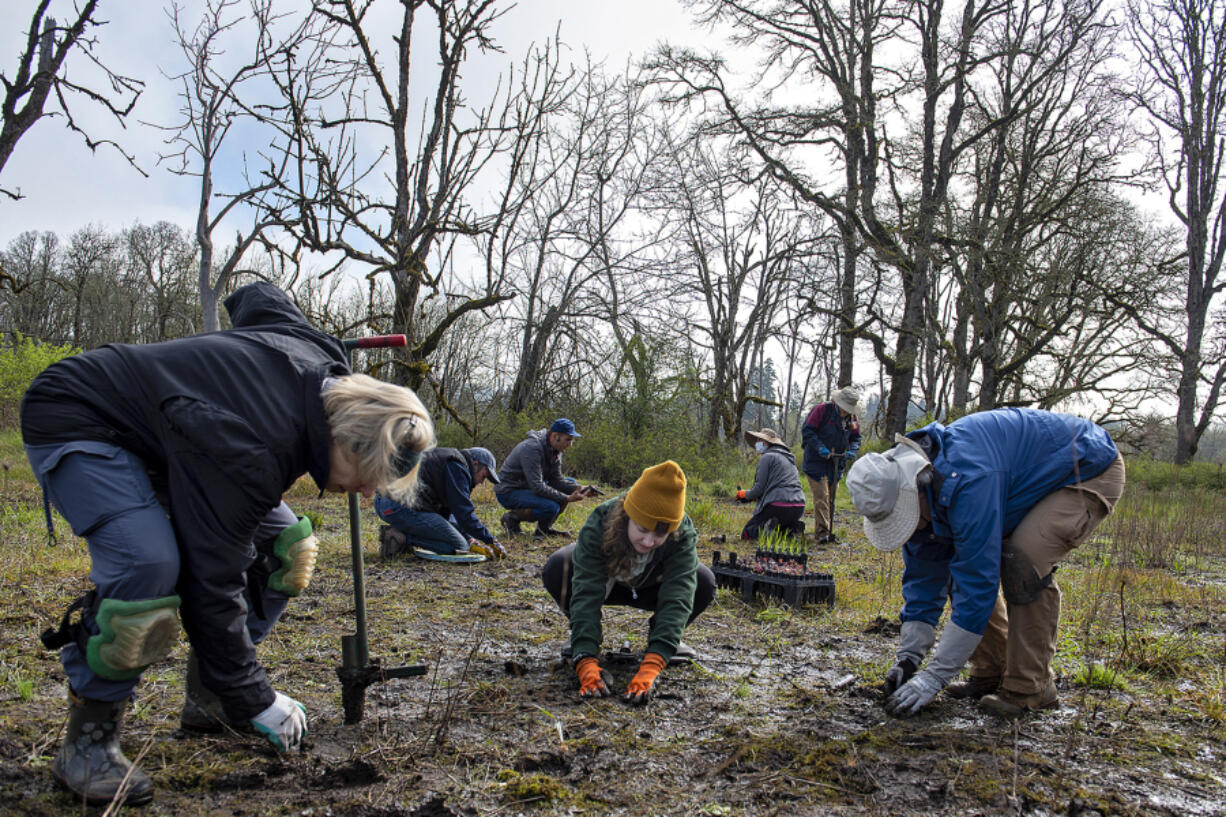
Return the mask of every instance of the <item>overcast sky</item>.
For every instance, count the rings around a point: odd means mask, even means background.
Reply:
[[[147,179],[114,151],[105,147],[92,155],[80,137],[69,132],[59,119],[42,119],[22,138],[0,177],[5,189],[19,188],[26,198],[16,202],[0,195],[0,247],[25,230],[51,230],[66,238],[73,230],[93,222],[109,230],[165,219],[191,230],[195,217],[196,180],[174,176],[156,162],[164,135],[140,122],[172,123],[178,107],[177,87],[163,75],[180,72],[182,56],[173,41],[171,25],[160,0],[101,0],[99,17],[109,22],[97,31],[99,57],[116,72],[143,80],[147,84],[125,131],[106,119],[90,118],[93,137],[113,137],[135,156]],[[531,43],[547,40],[560,25],[561,39],[579,55],[586,49],[596,62],[604,61],[614,70],[664,40],[689,45],[705,45],[711,35],[691,28],[689,15],[678,0],[522,0],[497,24],[495,35],[505,50],[505,61],[523,56]],[[0,70],[11,79],[28,29],[35,0],[0,0]],[[70,0],[52,0],[50,14],[64,22],[72,12]],[[203,3],[198,0],[180,0],[185,19],[194,22]],[[81,71],[86,66],[75,67],[70,56],[69,71]],[[482,96],[469,93],[474,103]]]

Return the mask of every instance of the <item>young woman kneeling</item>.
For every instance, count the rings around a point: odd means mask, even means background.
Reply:
[[[685,512],[686,478],[681,468],[672,460],[647,468],[625,494],[605,502],[593,510],[580,532],[576,543],[559,549],[547,561],[541,573],[544,585],[571,621],[570,653],[580,681],[580,696],[609,696],[612,679],[597,660],[602,638],[601,617],[603,604],[617,604],[650,611],[647,649],[639,669],[625,690],[624,701],[643,705],[651,698],[658,675],[668,662],[693,659],[694,651],[680,640],[686,626],[706,608],[715,595],[715,580],[712,571],[698,562],[696,530]]]

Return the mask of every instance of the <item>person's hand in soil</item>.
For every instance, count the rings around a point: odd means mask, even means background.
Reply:
[[[274,702],[266,709],[251,719],[253,726],[261,734],[281,753],[298,749],[303,738],[308,732],[306,712],[304,705],[284,694],[276,692]]]
[[[576,670],[580,684],[580,697],[606,697],[610,695],[610,687],[612,680],[607,671],[600,667],[598,660],[590,655],[580,659],[576,665]]]
[[[659,674],[666,664],[665,659],[657,653],[649,652],[644,655],[639,669],[630,682],[623,698],[625,702],[635,705],[645,705],[651,698]]]
[[[915,674],[917,667],[914,661],[910,659],[902,659],[890,668],[885,674],[883,687],[884,693],[887,697],[893,694]]]
[[[916,714],[933,701],[943,687],[941,680],[934,674],[926,670],[916,674],[888,698],[885,705],[887,713],[900,718],[909,717]]]

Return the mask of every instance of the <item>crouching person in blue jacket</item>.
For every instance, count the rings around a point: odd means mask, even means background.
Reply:
[[[409,547],[419,547],[440,554],[472,552],[491,558],[502,558],[507,552],[476,515],[471,496],[473,489],[487,480],[498,486],[499,480],[494,455],[485,448],[475,447],[470,449],[434,448],[423,455],[420,467],[418,490],[411,503],[406,505],[381,495],[374,497],[375,510],[387,525],[380,530],[381,556],[393,556]]]
[[[180,620],[192,647],[188,677],[214,696],[225,722],[254,730],[283,752],[299,748],[308,726],[305,707],[289,695],[273,690],[253,646],[268,632],[288,597],[303,592],[314,568],[316,549],[308,520],[298,520],[282,501],[282,494],[308,472],[321,491],[412,496],[420,453],[434,443],[429,415],[411,390],[350,373],[341,341],[312,327],[284,293],[266,282],[242,287],[225,301],[234,329],[148,345],[108,345],[56,362],[36,378],[22,399],[21,424],[27,456],[44,493],[48,527],[52,504],[89,547],[93,590],[73,603],[60,626],[43,634],[44,645],[58,649],[68,682],[69,717],[65,737],[51,765],[51,774],[76,796],[89,803],[144,803],[153,798],[153,781],[123,755],[119,742],[122,714],[146,668],[167,656],[178,641]]]
[[[1126,466],[1108,432],[1078,417],[1028,409],[1000,409],[965,416],[946,427],[936,422],[896,439],[898,445],[883,454],[870,454],[857,460],[846,477],[851,498],[863,519],[868,541],[881,550],[903,549],[904,564],[901,639],[897,662],[885,675],[886,711],[903,718],[921,711],[944,687],[955,698],[976,697],[985,710],[1008,718],[1058,703],[1051,665],[1056,646],[1061,594],[1053,576],[1058,563],[1110,514],[1123,492]],[[948,598],[953,610],[932,658],[919,670],[936,639],[936,628]],[[950,684],[969,660],[969,679]]]

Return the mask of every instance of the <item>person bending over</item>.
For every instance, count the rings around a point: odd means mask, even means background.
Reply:
[[[495,458],[489,450],[480,447],[466,449],[434,448],[423,455],[419,469],[419,487],[412,505],[406,506],[388,497],[376,495],[373,506],[385,524],[380,531],[381,555],[389,557],[410,547],[419,547],[441,554],[453,554],[471,551],[493,558],[503,558],[505,550],[476,515],[471,495],[475,487],[488,480],[496,486],[499,482]]]
[[[54,778],[87,803],[106,803],[115,797],[126,774],[126,803],[139,804],[153,798],[153,781],[124,757],[118,741],[123,711],[147,666],[165,657],[177,642],[180,619],[190,641],[199,684],[217,698],[226,721],[250,726],[281,751],[297,749],[307,729],[306,709],[289,695],[273,690],[253,646],[271,628],[287,597],[303,592],[312,574],[316,550],[308,521],[294,518],[281,496],[305,472],[323,490],[372,496],[376,489],[405,503],[413,498],[419,453],[434,443],[428,412],[411,390],[350,373],[341,341],[312,327],[284,293],[266,282],[241,287],[225,301],[234,329],[148,345],[108,345],[52,364],[32,382],[22,401],[21,422],[27,456],[43,491],[48,528],[52,504],[89,546],[93,590],[74,603],[58,629],[43,634],[44,645],[58,649],[69,684],[69,721],[64,739],[50,767]]]
[[[881,550],[903,549],[901,640],[896,663],[886,674],[887,711],[897,716],[912,716],[933,701],[943,687],[955,698],[976,697],[985,710],[1007,717],[1056,705],[1058,697],[1051,666],[1057,642],[1061,596],[1053,574],[1060,560],[1081,543],[1114,508],[1125,486],[1125,464],[1108,432],[1088,420],[1045,411],[1013,408],[987,411],[963,417],[948,426],[935,422],[896,440],[898,444],[883,454],[869,454],[854,463],[846,479],[853,504],[863,516],[868,541]],[[919,670],[936,639],[936,628],[948,599],[953,611],[931,659]],[[969,680],[949,684],[969,660]]]

